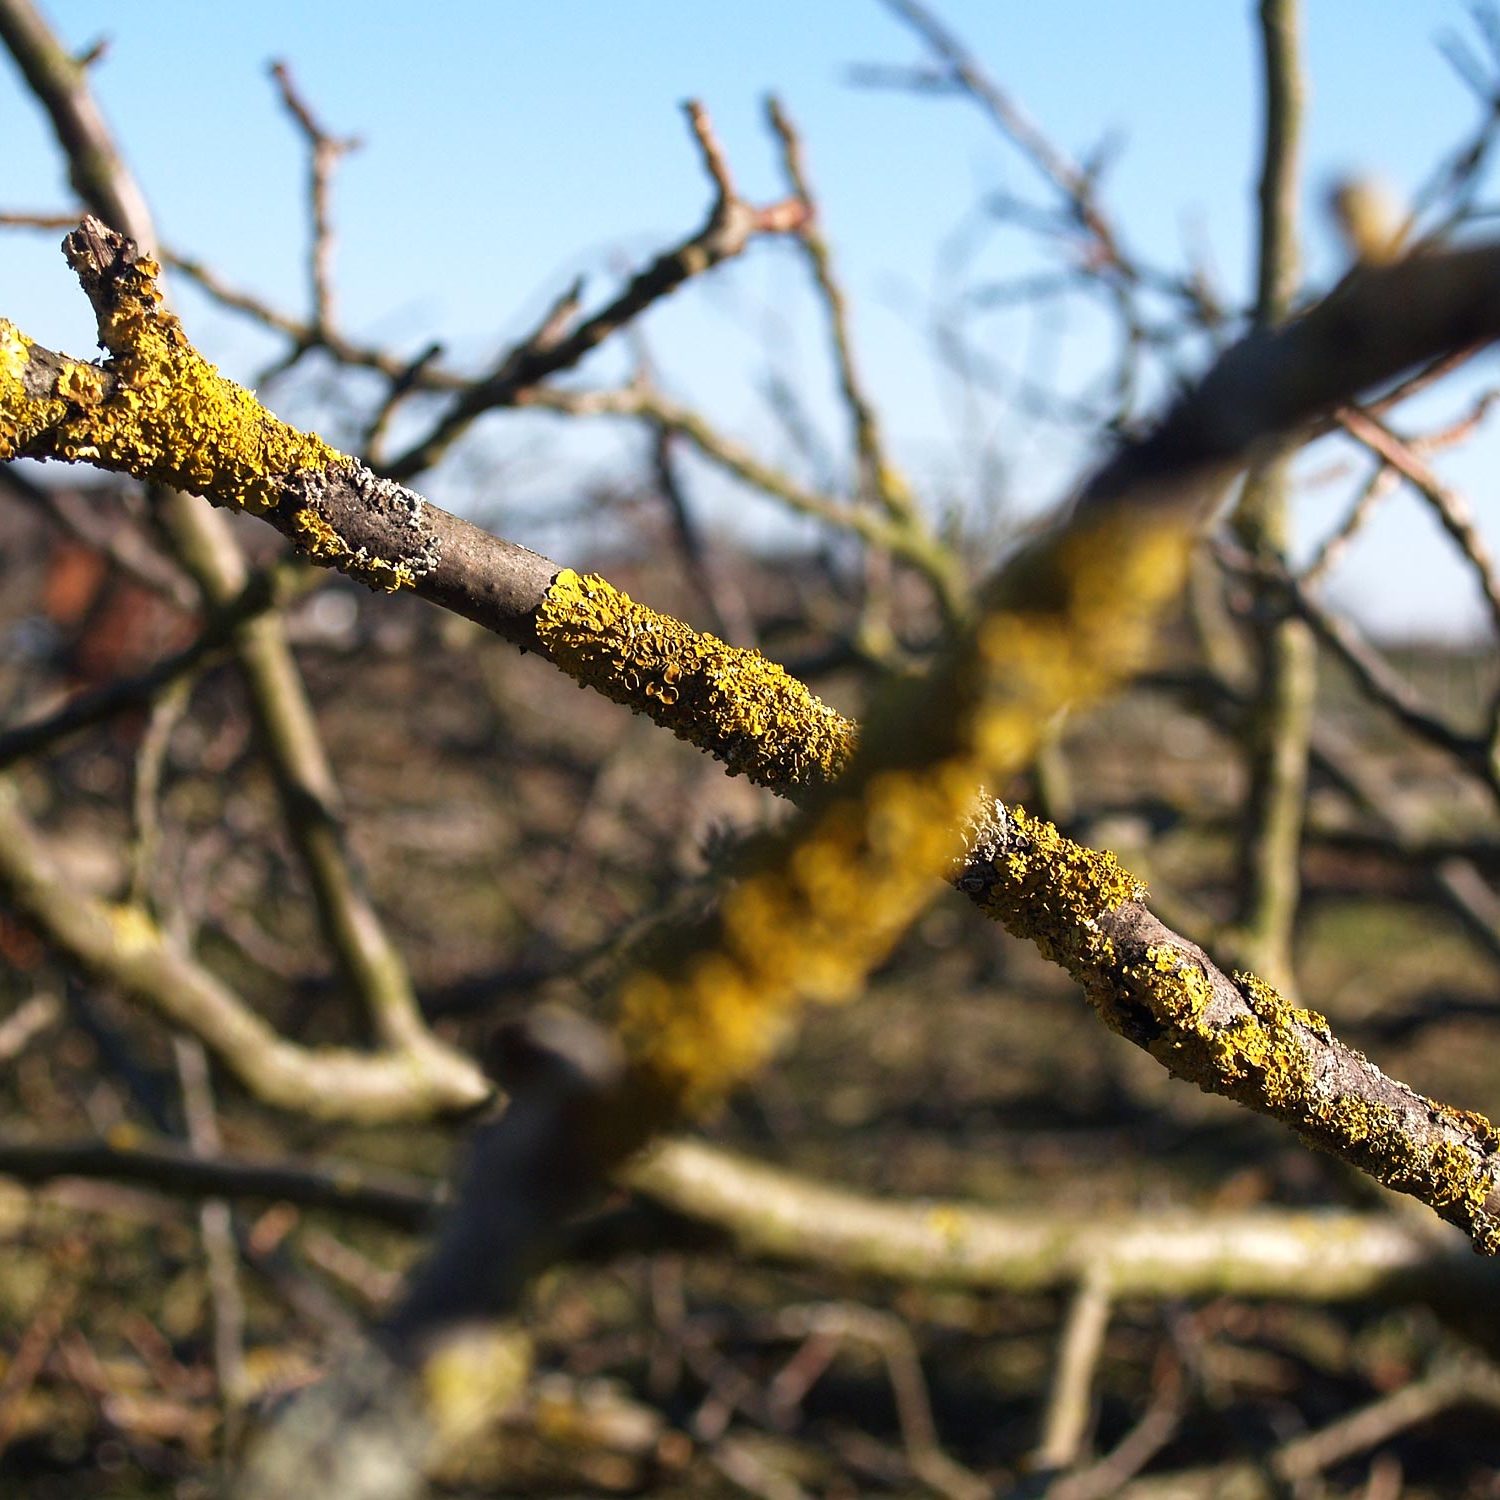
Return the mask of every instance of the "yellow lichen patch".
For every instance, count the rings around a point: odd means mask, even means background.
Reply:
[[[350,549],[345,541],[325,518],[310,507],[304,507],[295,512],[291,525],[298,535],[299,546],[315,561],[330,563],[347,554]]]
[[[36,369],[29,342],[10,325],[0,323],[0,458],[18,455],[86,462],[204,495],[215,503],[267,516],[320,564],[332,566],[388,592],[410,584],[431,565],[430,536],[411,526],[411,554],[387,558],[348,540],[315,497],[338,495],[347,502],[346,492],[382,484],[319,438],[279,421],[248,392],[226,379],[191,346],[176,319],[161,307],[154,262],[122,252],[106,271],[107,286],[96,291],[101,339],[111,355],[102,367],[48,354],[45,372]],[[86,284],[102,273],[87,259],[81,268]],[[407,495],[414,521],[421,503]]]
[[[436,1463],[471,1449],[478,1434],[492,1427],[521,1396],[532,1367],[533,1351],[529,1337],[514,1325],[477,1321],[447,1334],[423,1362],[420,1371],[421,1388],[430,1429],[431,1460]]]
[[[10,322],[0,318],[0,460],[10,459],[18,455],[37,435],[50,429],[67,411],[66,401],[59,398],[37,398],[28,394],[25,380],[30,364],[33,343]]]
[[[725,762],[730,771],[782,791],[824,784],[843,772],[853,751],[855,726],[758,651],[736,648],[638,603],[600,577],[564,569],[550,587],[535,617],[538,639],[554,661],[580,683],[646,715]]]
[[[1124,993],[1099,984],[1089,987],[1106,1020],[1119,1028],[1146,1015],[1155,1029],[1148,1049],[1174,1072],[1209,1090],[1251,1104],[1295,1126],[1309,1141],[1355,1161],[1389,1187],[1414,1194],[1464,1226],[1486,1253],[1500,1252],[1500,1231],[1488,1201],[1496,1186],[1483,1158],[1496,1133],[1487,1120],[1434,1107],[1392,1084],[1393,1095],[1413,1107],[1401,1109],[1340,1087],[1336,1076],[1318,1065],[1332,1036],[1322,1015],[1293,1005],[1253,973],[1235,973],[1233,986],[1244,1006],[1208,1007],[1215,995],[1203,968],[1189,952],[1156,944],[1122,974]],[[1363,1066],[1357,1054],[1346,1066]]]
[[[55,382],[54,389],[58,397],[71,402],[82,404],[96,403],[103,399],[107,388],[104,372],[97,366],[73,362],[65,366]]]
[[[1011,771],[1033,752],[1041,725],[1065,702],[1096,695],[1139,661],[1153,612],[1180,580],[1184,543],[1167,529],[1099,524],[1043,548],[1017,590],[998,592],[1005,604],[905,707],[916,712],[886,714],[871,735],[886,761],[807,820],[774,864],[740,883],[683,959],[636,971],[620,989],[620,1030],[653,1118],[667,1119],[716,1099],[763,1062],[806,1000],[837,1000],[855,991],[928,897],[933,877],[958,855],[960,824],[974,810],[976,781],[985,770]],[[767,705],[767,664],[641,608],[600,579],[562,573],[540,611],[539,636],[566,671],[666,723],[674,722],[661,690],[674,687],[691,723],[715,726],[707,739],[679,730],[761,780],[797,784],[807,767],[786,765],[774,731],[753,716]],[[1022,813],[997,857],[987,904],[1072,969],[1096,971],[1111,949],[1097,919],[1143,890],[1111,855],[1090,852]],[[1142,599],[1111,613],[1104,593],[1132,586],[1145,563],[1120,559],[1133,546],[1147,557],[1151,582]],[[805,746],[810,702],[802,698],[782,728]],[[840,758],[848,754],[849,728],[837,720],[831,747]],[[810,769],[825,780],[826,751]]]
[[[1144,886],[1108,851],[1095,851],[1066,838],[1050,823],[1015,807],[1008,816],[1015,827],[1002,856],[994,861],[995,880],[984,893],[982,909],[1012,932],[1036,943],[1044,955],[1075,972],[1098,965],[1109,945],[1097,926],[1098,917],[1146,894]]]
[[[1308,1036],[1323,1024],[1320,1017],[1292,1006],[1254,976],[1236,975],[1236,987],[1246,1007],[1212,1011],[1215,992],[1201,961],[1188,951],[1163,944],[1146,948],[1143,961],[1123,971],[1125,990],[1123,997],[1100,985],[1091,989],[1107,1020],[1117,1026],[1143,1011],[1158,1033],[1148,1042],[1152,1053],[1178,1073],[1213,1091],[1233,1095],[1249,1083],[1265,1108],[1295,1112],[1313,1096],[1313,1077]]]
[[[950,1247],[955,1247],[962,1242],[968,1232],[968,1222],[965,1216],[955,1205],[934,1205],[926,1214],[926,1225]]]
[[[102,464],[212,498],[216,503],[264,514],[274,510],[283,495],[283,480],[303,470],[331,468],[349,462],[316,436],[301,432],[271,415],[244,389],[227,380],[195,350],[171,335],[177,324],[162,313],[159,322],[140,320],[138,341],[111,363],[119,382],[110,398],[84,407],[59,430],[59,456],[69,457],[68,448],[86,444],[98,450]]]
[[[111,926],[115,946],[122,956],[132,956],[160,947],[160,931],[148,913],[138,905],[126,903],[110,906],[105,909]]]
[[[747,878],[727,897],[703,945],[689,959],[630,975],[620,991],[620,1034],[658,1109],[668,1116],[709,1104],[764,1063],[804,1000],[835,1002],[853,995],[936,888],[937,877],[956,852],[959,823],[973,796],[974,765],[962,756],[921,771],[884,771],[873,777],[861,796],[840,798],[810,820],[782,862]]]
[[[1075,702],[1089,702],[1114,688],[1144,665],[1154,636],[1154,623],[1164,605],[1180,593],[1192,547],[1193,531],[1183,518],[1130,507],[1111,507],[1034,546],[1001,574],[985,602],[988,613],[978,636],[987,671],[1004,695],[985,720],[983,754],[994,764],[1016,764],[1030,752],[1042,717]]]
[[[393,562],[352,547],[334,526],[312,504],[301,504],[291,512],[288,533],[299,548],[318,564],[336,568],[376,589],[391,593],[414,584],[416,575],[405,561]]]
[[[108,297],[101,298],[100,339],[112,354],[102,367],[64,361],[47,400],[26,393],[19,379],[25,367],[16,354],[30,345],[7,324],[0,331],[0,408],[4,413],[0,442],[29,427],[31,442],[48,433],[45,457],[80,459],[208,496],[217,503],[265,514],[280,502],[283,478],[304,470],[323,470],[351,462],[322,441],[275,418],[247,391],[226,379],[190,345],[176,318],[161,307],[154,261],[143,258],[112,268]],[[17,422],[14,412],[26,412],[26,422]]]

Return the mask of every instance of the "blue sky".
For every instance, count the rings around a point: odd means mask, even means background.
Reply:
[[[928,327],[945,260],[983,194],[1003,189],[1046,200],[1031,171],[970,106],[849,86],[850,63],[916,61],[916,42],[875,0],[684,0],[402,3],[194,4],[186,0],[52,0],[45,8],[72,47],[110,37],[94,88],[153,205],[163,238],[285,307],[303,306],[302,151],[264,72],[267,59],[284,56],[327,127],[365,138],[337,178],[338,274],[348,329],[410,349],[438,336],[456,357],[480,360],[523,329],[573,273],[589,272],[591,297],[606,296],[615,276],[700,223],[708,193],[677,105],[692,95],[708,103],[740,184],[752,198],[780,193],[760,101],[775,89],[799,125],[854,310],[861,358],[899,454],[927,493],[969,497],[993,488],[1024,510],[1054,498],[1089,453],[1079,439],[994,404],[968,413],[934,365]],[[1063,0],[1054,4],[948,0],[940,11],[1060,146],[1081,155],[1110,131],[1122,138],[1106,198],[1130,245],[1168,266],[1181,263],[1184,244],[1204,245],[1231,296],[1248,287],[1258,117],[1250,0]],[[1478,110],[1434,45],[1440,33],[1470,34],[1465,8],[1448,0],[1308,0],[1308,276],[1315,285],[1339,269],[1319,204],[1335,174],[1372,171],[1405,192],[1473,125]],[[790,451],[760,392],[771,364],[797,383],[832,444],[842,435],[825,356],[821,315],[788,248],[762,244],[739,265],[653,311],[644,330],[665,382],[774,459]],[[472,459],[425,484],[447,502],[518,503],[521,538],[586,553],[588,537],[550,534],[539,517],[566,509],[583,476],[634,461],[639,448],[626,430],[502,416],[485,424]],[[1413,501],[1395,500],[1340,577],[1338,597],[1390,629],[1462,630],[1480,618],[1472,590]],[[87,310],[48,234],[0,234],[2,309],[42,340],[81,352],[93,344]],[[0,64],[0,208],[50,210],[70,205],[55,148],[14,72]],[[982,326],[976,335],[1012,364],[1030,350],[1064,377],[1084,372],[1102,351],[1100,326],[1080,311],[1064,322],[1028,313]],[[235,320],[178,291],[192,334],[234,375],[248,379],[266,349]],[[1034,262],[1015,234],[984,239],[967,267],[974,281],[999,279]],[[1484,518],[1493,517],[1493,445],[1483,443],[1450,464]],[[697,489],[711,520],[745,525],[746,507],[720,485]],[[1302,531],[1311,537],[1339,513],[1337,487],[1304,501]],[[585,382],[619,378],[624,353],[605,349],[580,372]],[[289,415],[309,416],[315,393],[306,385],[276,396]],[[752,527],[777,524],[752,506]]]

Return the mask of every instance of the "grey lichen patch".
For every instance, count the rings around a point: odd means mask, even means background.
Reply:
[[[426,503],[420,495],[396,482],[379,476],[363,466],[352,461],[323,470],[303,470],[286,478],[281,509],[288,532],[315,561],[338,569],[376,588],[391,592],[410,586],[437,567],[442,546],[426,515]]]

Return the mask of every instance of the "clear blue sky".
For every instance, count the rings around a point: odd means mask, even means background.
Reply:
[[[366,140],[338,176],[339,279],[348,329],[411,349],[439,336],[456,357],[480,359],[521,330],[572,273],[589,271],[591,297],[606,295],[613,275],[699,224],[708,194],[677,104],[694,95],[708,103],[742,186],[755,198],[779,193],[760,100],[775,89],[798,122],[849,292],[862,359],[900,455],[928,493],[977,492],[974,432],[934,364],[926,327],[943,255],[983,194],[999,187],[1045,199],[1033,174],[970,106],[849,86],[850,63],[916,61],[916,42],[875,0],[635,0],[286,3],[227,6],[172,0],[52,0],[45,6],[71,46],[112,39],[94,88],[153,205],[163,238],[283,306],[303,306],[303,153],[264,72],[268,58],[285,57],[326,126]],[[1247,288],[1258,116],[1251,0],[1075,0],[1057,4],[950,0],[938,8],[1061,146],[1080,155],[1110,131],[1124,141],[1107,199],[1130,243],[1162,263],[1179,264],[1184,243],[1207,244],[1224,285],[1237,296]],[[1470,33],[1465,8],[1448,0],[1308,0],[1308,277],[1325,281],[1338,267],[1318,205],[1335,174],[1366,170],[1408,190],[1473,124],[1478,110],[1434,45],[1440,33]],[[644,327],[666,382],[774,458],[789,452],[758,391],[771,362],[803,385],[832,442],[839,438],[817,309],[787,248],[762,245],[741,264],[654,311]],[[1411,500],[1401,499],[1358,550],[1340,581],[1340,596],[1392,628],[1459,629],[1479,618],[1472,591]],[[629,461],[636,450],[626,432],[499,417],[480,434],[487,474],[445,472],[427,486],[442,499],[520,497],[527,512],[566,506],[583,473]],[[87,311],[49,235],[0,234],[2,309],[43,340],[82,352],[93,345]],[[69,207],[56,149],[14,72],[0,64],[1,209]],[[1088,455],[1075,439],[989,409],[981,419],[1003,462],[1005,493],[1027,508],[1051,499]],[[998,358],[1055,341],[1054,367],[1079,372],[1100,354],[1099,331],[1079,315],[1063,330],[1029,316],[991,325]],[[237,323],[178,290],[191,333],[236,376],[247,378],[265,349]],[[1001,277],[1031,262],[1015,235],[985,241],[969,268],[975,280]],[[1453,465],[1485,518],[1495,517],[1493,444]],[[1334,518],[1340,489],[1303,502],[1308,534]],[[582,370],[585,381],[619,377],[622,355],[605,350]],[[700,490],[707,509],[744,509],[712,484]],[[313,394],[304,388],[280,398],[289,415]]]

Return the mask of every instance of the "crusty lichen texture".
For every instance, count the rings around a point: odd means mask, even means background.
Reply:
[[[1238,971],[1232,979],[1245,1005],[1225,1017],[1202,965],[1177,947],[1163,943],[1146,948],[1143,960],[1126,968],[1123,998],[1131,1006],[1144,1006],[1161,1030],[1148,1049],[1173,1072],[1211,1091],[1248,1102],[1295,1127],[1311,1143],[1357,1163],[1390,1188],[1415,1195],[1467,1231],[1481,1253],[1500,1254],[1500,1227],[1493,1201],[1497,1186],[1492,1165],[1500,1134],[1485,1117],[1425,1100],[1381,1074],[1361,1055],[1346,1049],[1331,1053],[1332,1034],[1324,1016],[1292,1004],[1256,975]],[[1366,1087],[1352,1088],[1328,1066],[1335,1057],[1342,1066],[1361,1070]]]
[[[855,724],[814,697],[805,685],[757,651],[732,646],[634,601],[601,577],[562,570],[549,588],[536,615],[536,636],[555,663],[579,683],[651,717],[683,739],[723,760],[730,771],[786,793],[836,780],[849,763],[855,743]]]
[[[26,377],[31,365],[33,342],[8,320],[0,319],[0,460],[15,457],[40,434],[53,427],[65,414],[71,392],[33,398],[28,392]]]
[[[40,350],[10,324],[0,324],[0,459],[22,456],[88,463],[208,497],[213,503],[267,517],[315,560],[392,590],[415,581],[413,561],[405,556],[384,557],[348,540],[304,490],[307,477],[349,476],[361,471],[356,461],[269,413],[251,393],[222,376],[190,343],[177,319],[162,306],[157,264],[95,220],[88,220],[65,244],[96,309],[100,342],[110,353],[101,366],[62,358]]]
[[[1063,836],[1055,826],[1020,809],[989,802],[974,819],[970,859],[958,882],[986,914],[1016,935],[1032,941],[1044,957],[1076,973],[1095,969],[1113,959],[1112,947],[1099,928],[1099,917],[1145,895],[1145,885],[1121,865],[1113,852],[1092,850]]]
[[[1321,1014],[1293,1005],[1256,975],[1239,971],[1232,979],[1211,968],[1202,953],[1167,930],[1139,905],[1146,890],[1111,854],[1082,847],[1045,822],[988,798],[970,817],[969,853],[956,882],[984,911],[1072,974],[1108,1026],[1142,1046],[1175,1076],[1254,1108],[1293,1127],[1309,1142],[1353,1162],[1393,1189],[1412,1194],[1461,1226],[1483,1253],[1500,1253],[1494,1163],[1500,1135],[1487,1119],[1425,1099],[1383,1075],[1360,1054],[1337,1042]]]

